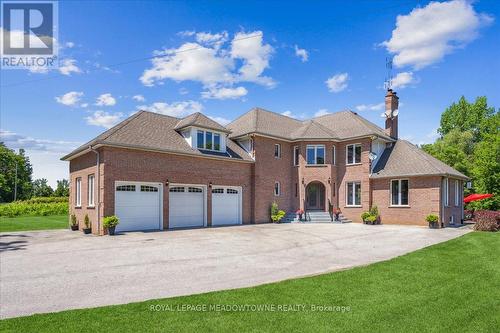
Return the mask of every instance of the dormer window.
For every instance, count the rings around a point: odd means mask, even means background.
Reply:
[[[210,131],[197,130],[197,148],[202,149],[218,151],[221,151],[221,135],[218,133],[214,133]]]

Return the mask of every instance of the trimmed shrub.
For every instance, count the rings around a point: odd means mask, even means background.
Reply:
[[[118,217],[113,215],[114,216],[110,216],[104,217],[103,221],[103,225],[106,229],[107,228],[113,227],[119,224],[119,219]]]
[[[276,202],[273,202],[271,206],[271,220],[276,223],[279,223],[284,216],[286,215],[285,211],[281,210],[279,210],[278,205]]]
[[[426,219],[427,222],[432,224],[437,223],[438,223],[439,219],[439,217],[437,215],[431,214],[427,216]]]
[[[87,229],[91,228],[91,224],[90,220],[88,216],[88,214],[85,214],[84,220],[84,224],[86,228]]]
[[[367,218],[371,216],[370,212],[363,212],[361,215],[362,222],[363,221],[367,221]]]

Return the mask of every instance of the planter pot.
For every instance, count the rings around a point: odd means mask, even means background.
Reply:
[[[115,235],[115,230],[116,226],[112,226],[114,227],[109,227],[108,230],[108,235],[113,236],[111,235]]]
[[[78,225],[71,225],[71,230],[74,231],[78,231],[79,227]]]
[[[298,217],[299,221],[302,221],[302,217],[303,215],[302,214],[298,214]]]
[[[84,234],[91,234],[91,230],[93,229],[90,228],[84,228],[83,230]]]
[[[433,229],[437,229],[438,228],[438,224],[436,223],[429,223],[429,228]]]

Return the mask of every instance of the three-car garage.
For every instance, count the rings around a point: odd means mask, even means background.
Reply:
[[[168,188],[168,198],[163,201],[163,183],[116,181],[115,186],[115,214],[120,219],[120,223],[117,227],[117,231],[152,230],[163,230],[163,206],[168,205],[168,229],[196,227],[206,227],[208,223],[208,207],[211,203],[211,225],[216,226],[242,224],[242,186],[211,186],[192,184],[170,184]],[[207,192],[210,191],[211,201]]]

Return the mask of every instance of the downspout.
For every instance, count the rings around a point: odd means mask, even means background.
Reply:
[[[96,164],[97,172],[96,170],[97,196],[97,222],[98,232],[100,235],[100,229],[101,231],[100,224],[100,155],[98,150],[95,150],[90,144],[89,149],[96,154]]]

